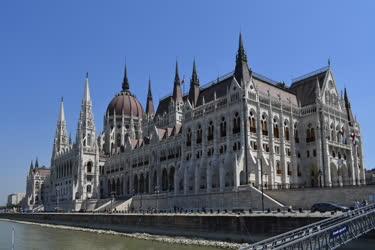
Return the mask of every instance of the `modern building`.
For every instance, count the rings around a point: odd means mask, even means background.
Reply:
[[[15,193],[8,195],[7,200],[7,205],[8,207],[20,205],[25,197],[25,193]]]
[[[114,196],[125,198],[138,194],[169,193],[175,195],[198,195],[230,191],[240,186],[262,187],[267,189],[299,187],[326,187],[365,184],[365,170],[363,152],[363,139],[360,132],[360,126],[353,113],[347,90],[340,94],[330,65],[293,80],[290,86],[282,82],[276,82],[253,71],[251,67],[240,35],[234,70],[205,85],[201,85],[195,60],[193,66],[189,91],[184,94],[177,62],[172,87],[172,93],[161,99],[155,110],[154,106],[150,80],[145,108],[132,92],[126,66],[121,91],[111,99],[104,116],[104,130],[100,135],[96,134],[88,77],[87,75],[75,142],[69,139],[62,100],[51,161],[49,201],[54,207],[58,204],[69,210],[77,210],[88,207],[97,200]]]

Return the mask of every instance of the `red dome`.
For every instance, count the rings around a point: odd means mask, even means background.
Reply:
[[[107,111],[109,115],[113,115],[115,111],[115,114],[121,116],[123,112],[125,116],[132,116],[140,118],[143,116],[144,112],[143,108],[141,104],[137,99],[136,97],[132,95],[129,91],[123,91],[114,97],[108,106]]]

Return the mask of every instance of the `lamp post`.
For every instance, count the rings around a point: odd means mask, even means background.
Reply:
[[[156,200],[156,212],[158,213],[159,212],[158,209],[158,202],[159,194],[158,196],[159,192],[159,187],[157,186],[155,186]]]
[[[262,208],[263,213],[264,211],[264,194],[263,185],[264,187],[263,182],[263,166],[262,159],[260,159],[261,169],[261,192]]]

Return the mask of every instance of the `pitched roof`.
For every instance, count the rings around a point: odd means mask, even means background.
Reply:
[[[317,81],[318,79],[320,90],[323,86],[325,77],[329,71],[329,67],[325,67],[323,68],[308,74],[299,78],[295,79],[290,87],[290,91],[291,91],[296,94],[298,101],[302,107],[303,106],[309,105],[314,103],[316,99],[316,91]]]

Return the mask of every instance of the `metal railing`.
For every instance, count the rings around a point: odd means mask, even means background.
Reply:
[[[360,236],[374,229],[375,229],[375,203],[352,211],[344,213],[341,215],[326,219],[273,237],[250,245],[245,245],[240,248],[242,250],[267,249],[335,249]]]

